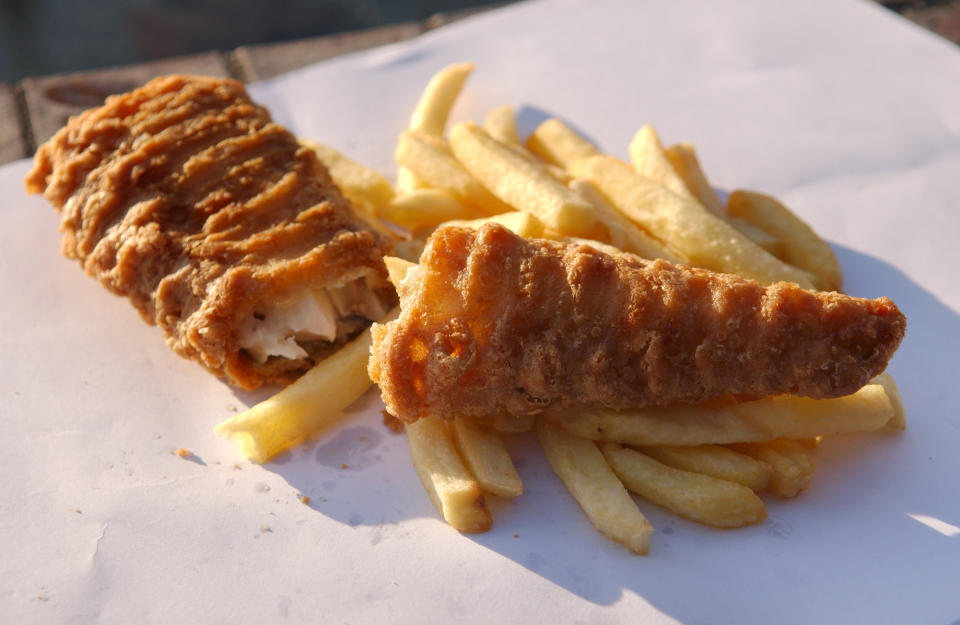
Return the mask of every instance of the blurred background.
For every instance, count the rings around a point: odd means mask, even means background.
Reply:
[[[239,46],[283,41],[364,29],[410,21],[422,21],[435,14],[491,5],[491,0],[73,0],[0,0],[0,82],[15,82],[27,77],[128,64],[212,50],[228,51]],[[883,5],[960,44],[960,0],[880,0]]]
[[[437,13],[462,10],[490,4],[490,0],[151,0],[0,0],[0,81],[14,82],[27,77],[134,63],[212,50],[229,50],[244,45],[276,42],[370,28],[409,21],[422,21]]]

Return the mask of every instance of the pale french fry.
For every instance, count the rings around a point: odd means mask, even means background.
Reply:
[[[496,431],[467,418],[457,418],[449,425],[457,448],[466,466],[473,474],[484,491],[506,498],[515,498],[522,494],[522,482],[502,441]]]
[[[672,192],[695,199],[693,195],[666,155],[665,150],[653,126],[645,125],[633,136],[628,148],[634,170],[638,173],[662,184]]]
[[[781,438],[800,439],[845,432],[874,431],[883,427],[894,414],[894,409],[883,387],[878,384],[868,384],[855,393],[844,397],[818,400],[786,395],[745,402],[719,401],[696,405],[680,404],[619,412],[594,406],[545,414],[566,430],[578,436],[639,446],[669,445],[680,446],[770,441]]]
[[[471,207],[476,216],[492,215],[513,210],[510,206],[496,197],[479,181],[436,139],[432,139],[427,135],[406,131],[400,135],[396,155],[397,162],[411,171],[421,180],[431,188],[443,190]]]
[[[814,470],[814,464],[812,458],[803,446],[796,441],[786,440],[778,440],[765,443],[745,443],[730,445],[733,450],[753,457],[770,465],[773,471],[772,478],[766,490],[774,495],[785,498],[791,498],[796,496],[808,486]]]
[[[730,195],[727,202],[727,213],[732,217],[740,218],[771,234],[782,241],[783,249],[781,258],[786,261],[808,272],[813,276],[816,287],[822,290],[840,290],[843,280],[842,271],[836,256],[829,244],[816,234],[814,230],[787,207],[771,196],[749,191],[737,190]]]
[[[425,182],[421,180],[411,171],[403,167],[399,167],[397,171],[397,176],[395,188],[395,192],[399,194],[406,194],[419,189],[428,188]]]
[[[474,68],[474,64],[469,62],[453,64],[444,68],[432,77],[425,88],[411,117],[409,129],[415,131],[438,136],[442,136],[451,109],[462,88],[465,81]]]
[[[450,146],[457,159],[498,198],[517,209],[534,215],[546,225],[563,233],[575,235],[588,232],[594,226],[593,209],[589,203],[551,176],[535,159],[494,139],[473,122],[456,123],[450,134]]]
[[[625,448],[616,443],[606,442],[599,445],[604,457],[626,488],[647,500],[665,508],[684,518],[709,526],[721,528],[735,528],[757,523],[765,519],[767,515],[763,503],[751,489],[741,484],[698,473],[678,469],[662,463],[636,450]]]
[[[669,446],[644,447],[639,450],[658,461],[678,469],[711,476],[724,480],[741,484],[755,491],[763,491],[772,479],[772,467],[754,458],[719,445],[680,446]]]
[[[445,221],[463,218],[472,213],[470,208],[447,192],[437,189],[428,189],[420,188],[396,196],[383,206],[380,213],[383,218],[413,231],[435,226]]]
[[[263,463],[276,454],[337,423],[342,419],[342,412],[362,395],[372,385],[366,370],[371,342],[370,331],[366,330],[356,338],[331,356],[323,360],[300,378],[272,397],[222,422],[215,427],[215,432],[234,440],[243,456],[255,463]],[[386,319],[394,318],[399,309],[395,309]]]
[[[691,144],[681,143],[666,148],[665,155],[692,195],[709,211],[720,218],[725,215],[723,204],[707,179],[699,163],[695,150]]]
[[[898,430],[904,430],[906,427],[905,412],[902,399],[895,381],[889,373],[884,372],[873,379],[872,382],[883,386],[890,400],[894,410],[894,414],[887,423],[887,427]]]
[[[456,530],[467,533],[486,532],[492,525],[492,518],[484,500],[481,486],[464,465],[444,422],[438,419],[424,418],[412,423],[404,424],[411,458],[425,490],[446,522]]]
[[[611,244],[624,251],[649,259],[661,258],[675,263],[689,264],[688,260],[642,230],[610,204],[602,194],[588,181],[574,178],[567,186],[593,205],[595,220],[607,230]]]
[[[444,223],[440,226],[457,226],[477,229],[488,223],[497,223],[509,229],[517,235],[528,238],[541,238],[545,228],[543,223],[531,214],[519,211],[512,211],[496,215],[470,220],[453,220]]]
[[[735,273],[767,285],[781,280],[795,282],[803,288],[813,288],[813,284],[805,272],[787,264],[765,251],[720,218],[708,212],[697,202],[671,192],[664,186],[638,174],[625,164],[612,157],[597,156],[575,161],[570,170],[575,176],[589,180],[609,201],[629,218],[661,240],[668,241],[696,265],[720,272]]]
[[[544,419],[537,419],[537,431],[539,439],[549,463],[586,514],[590,521],[599,531],[638,554],[648,553],[653,528],[636,505],[599,450],[592,441],[571,435]]]
[[[527,139],[525,145],[528,150],[548,163],[567,169],[572,163],[579,159],[600,154],[598,150],[588,141],[582,137],[558,119],[552,118],[541,123]]]
[[[511,433],[520,433],[529,431],[535,426],[536,416],[529,414],[514,415],[504,414],[500,414],[495,417],[493,421],[493,427],[496,431]]]
[[[726,216],[726,221],[745,236],[772,255],[783,260],[784,248],[783,242],[778,238],[745,220],[735,217]]]
[[[492,110],[485,116],[483,127],[492,137],[504,143],[520,146],[520,144],[513,107],[507,106],[503,106]]]

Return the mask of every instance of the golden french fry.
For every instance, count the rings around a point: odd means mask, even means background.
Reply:
[[[567,186],[592,204],[597,223],[603,226],[607,232],[611,244],[624,251],[649,259],[662,258],[674,263],[689,264],[688,260],[638,227],[610,204],[602,194],[588,181],[574,178]]]
[[[749,191],[737,190],[730,195],[727,202],[727,212],[732,217],[740,218],[771,234],[783,242],[782,259],[808,272],[813,276],[816,287],[822,290],[839,290],[842,286],[842,271],[836,256],[829,244],[816,234],[814,230],[787,207],[771,196]]]
[[[784,245],[782,241],[773,235],[743,219],[735,217],[730,217],[729,215],[724,218],[728,223],[742,234],[771,254],[779,259],[784,260],[783,256],[784,252]]]
[[[664,186],[638,174],[625,164],[613,157],[597,156],[576,161],[570,169],[575,176],[589,180],[611,203],[628,217],[661,240],[668,241],[696,265],[720,272],[735,273],[766,285],[783,280],[794,282],[805,288],[813,288],[812,283],[806,273],[779,260],[755,244],[720,218],[708,212],[697,202],[671,192]]]
[[[446,522],[456,530],[467,533],[486,532],[492,525],[492,518],[484,500],[481,486],[464,465],[444,422],[433,418],[424,418],[405,425],[410,455],[425,490]]]
[[[508,452],[496,431],[467,418],[458,418],[449,424],[454,441],[467,468],[473,473],[483,490],[505,498],[515,498],[522,494],[522,484]]]
[[[460,201],[470,206],[475,216],[491,215],[513,210],[510,206],[496,197],[462,165],[438,139],[412,132],[406,131],[400,135],[396,155],[397,162],[411,171],[429,187],[446,191]]]
[[[521,211],[532,214],[548,226],[566,234],[588,233],[594,224],[593,209],[589,203],[551,176],[538,162],[521,151],[495,140],[476,124],[468,121],[455,124],[450,135],[450,146],[459,161],[499,199]]]
[[[665,150],[653,126],[644,125],[634,136],[629,145],[629,152],[634,170],[638,173],[660,183],[676,194],[696,199],[691,192],[666,155]]]
[[[217,425],[214,432],[234,440],[243,456],[255,463],[262,463],[278,453],[301,442],[308,436],[330,427],[342,419],[342,412],[359,398],[372,384],[367,372],[371,338],[369,328],[331,356],[323,360],[293,383],[275,395]],[[394,318],[400,309],[395,309],[384,321]]]
[[[538,419],[537,424],[538,437],[549,463],[596,528],[605,535],[622,544],[635,553],[644,554],[648,552],[653,528],[636,505],[599,450],[593,442],[570,434],[556,427],[545,419]]]
[[[600,154],[598,150],[592,144],[555,117],[542,122],[533,133],[527,138],[526,145],[528,150],[548,163],[567,169],[574,162],[579,159]]]
[[[668,466],[636,450],[625,448],[616,443],[606,442],[599,445],[603,455],[613,470],[627,488],[647,500],[665,508],[684,518],[709,526],[721,528],[733,528],[758,523],[767,517],[763,503],[751,489],[741,484]]]
[[[506,227],[519,236],[530,238],[540,238],[543,234],[545,227],[543,223],[531,214],[519,211],[513,211],[496,215],[470,220],[453,220],[444,223],[440,226],[457,226],[477,229],[488,223],[497,223]]]
[[[301,139],[301,143],[312,150],[323,164],[327,167],[334,182],[348,199],[355,205],[360,204],[366,205],[376,211],[394,197],[394,189],[386,178],[374,170],[346,156],[332,147],[309,140]]]
[[[905,412],[902,399],[895,381],[889,373],[884,372],[874,378],[871,383],[879,384],[883,386],[890,400],[894,410],[894,414],[887,423],[887,427],[898,430],[904,430],[906,427]]]
[[[679,446],[769,441],[780,438],[800,439],[845,432],[872,431],[882,428],[895,412],[884,389],[880,384],[868,384],[855,393],[844,397],[818,400],[785,395],[752,401],[717,401],[697,405],[679,404],[619,412],[596,406],[547,413],[546,416],[571,433],[583,437],[640,446],[668,445]]]
[[[425,182],[421,180],[411,171],[403,167],[399,167],[397,171],[397,176],[395,188],[396,193],[401,194],[407,194],[413,191],[420,189],[428,188]]]
[[[765,443],[740,443],[729,446],[734,450],[769,464],[774,472],[766,490],[774,495],[785,498],[791,498],[796,496],[808,486],[813,474],[814,466],[813,460],[805,448],[800,443],[790,440],[778,440]]]
[[[471,213],[471,209],[449,193],[438,189],[429,189],[421,188],[398,195],[382,207],[380,213],[383,218],[413,231],[435,226],[445,221],[466,217]]]
[[[460,92],[465,81],[474,68],[474,64],[468,62],[454,64],[444,68],[434,75],[428,83],[412,115],[409,127],[410,130],[438,136],[442,136],[450,112],[456,99]]]
[[[390,256],[385,256],[383,260],[388,273],[388,278],[395,287],[399,289],[401,283],[409,271],[417,266],[417,264],[402,258]]]
[[[772,470],[770,466],[747,455],[738,453],[726,447],[718,445],[699,445],[697,446],[669,446],[641,447],[639,451],[669,466],[696,473],[707,475],[724,480],[741,484],[755,491],[763,491],[772,479]]]
[[[485,116],[483,127],[490,136],[504,143],[520,146],[520,144],[513,107],[507,106],[503,106],[492,110]]]
[[[692,195],[709,211],[720,218],[725,215],[724,207],[712,186],[707,179],[701,167],[694,148],[691,144],[681,143],[666,148],[665,155]]]

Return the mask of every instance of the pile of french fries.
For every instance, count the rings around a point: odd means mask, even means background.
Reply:
[[[465,63],[446,67],[431,79],[395,149],[399,171],[395,187],[379,174],[325,146],[311,144],[336,182],[370,224],[397,237],[394,256],[385,259],[390,277],[399,290],[433,229],[450,224],[471,227],[497,221],[521,236],[583,243],[611,253],[628,253],[742,275],[767,285],[784,279],[810,289],[840,290],[843,276],[830,246],[776,198],[737,189],[723,203],[705,176],[692,145],[663,146],[653,127],[643,126],[629,143],[630,164],[603,153],[558,119],[547,119],[522,142],[510,107],[494,108],[480,124],[463,120],[446,132],[448,115],[474,65]],[[483,424],[463,417],[447,422],[430,418],[405,425],[411,458],[427,493],[445,520],[460,532],[483,532],[493,525],[485,496],[517,498],[524,488],[501,437],[535,429],[548,462],[597,529],[637,553],[647,553],[653,529],[630,493],[690,520],[712,527],[733,528],[758,523],[767,517],[761,493],[789,499],[808,486],[814,469],[812,451],[825,435],[905,428],[904,410],[894,380],[885,373],[851,396],[821,401],[783,395],[745,403],[727,399],[701,404],[616,412],[599,406],[533,416],[504,416]],[[369,333],[364,333],[344,350],[271,399],[219,425],[217,431],[237,438],[246,457],[259,463],[331,423],[371,384],[365,372]]]

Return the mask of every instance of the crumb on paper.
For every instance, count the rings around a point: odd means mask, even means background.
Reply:
[[[262,525],[260,529],[261,533],[272,533],[272,530],[270,526],[266,525]]]
[[[240,470],[241,468],[239,464],[235,463],[232,465],[232,469],[235,470]]]
[[[304,494],[301,494],[299,498],[299,499],[303,504],[308,505],[311,501],[310,497]]]
[[[74,508],[73,511],[73,513],[78,514],[83,514],[82,510],[78,508]]]
[[[234,412],[234,413],[238,412],[238,409],[236,405],[231,404],[227,406],[227,407],[230,412]]]
[[[382,412],[384,425],[393,432],[398,434],[403,432],[404,428],[403,422],[384,409]]]
[[[513,533],[513,538],[517,539],[518,537],[519,539],[519,534],[515,533],[514,535]]]
[[[178,447],[172,453],[176,455],[181,458],[187,458],[192,456],[194,454],[190,450],[182,447]]]
[[[345,464],[347,463],[342,463],[340,467],[343,470],[345,470],[349,468],[349,465]]]

